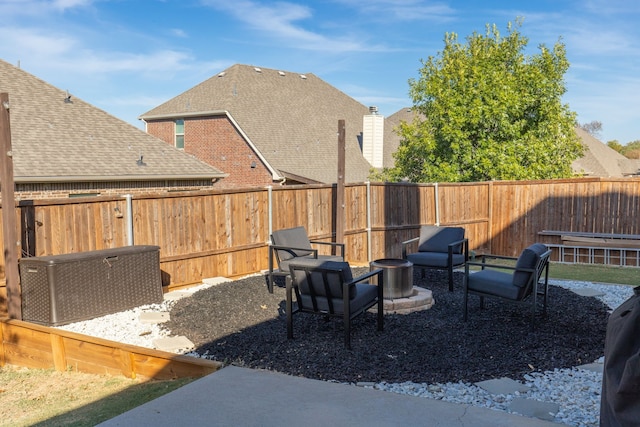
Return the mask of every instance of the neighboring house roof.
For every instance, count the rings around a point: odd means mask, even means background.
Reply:
[[[129,124],[73,96],[67,99],[67,93],[0,59],[0,91],[9,94],[11,138],[14,167],[14,179],[16,183],[26,183],[90,181],[206,180],[224,178],[226,174]]]
[[[225,114],[229,115],[259,154],[278,175],[303,182],[333,183],[337,181],[338,120],[345,119],[346,150],[345,157],[347,182],[361,182],[368,179],[371,166],[362,155],[363,116],[369,114],[368,108],[312,74],[303,74],[244,65],[234,65],[229,68],[140,116],[141,120],[150,121],[156,119],[198,117]]]
[[[385,129],[385,133],[390,132],[385,135],[384,158],[384,163],[385,167],[393,167],[395,163],[392,155],[399,148],[400,142],[400,137],[397,133],[397,130],[401,123],[404,122],[411,124],[415,118],[415,113],[412,107],[404,107],[386,118],[388,126]]]
[[[578,126],[576,132],[582,143],[585,148],[583,157],[574,161],[572,165],[575,172],[581,174],[588,176],[609,177],[621,177],[631,175],[637,175],[640,170],[640,161],[629,159],[611,148]]]

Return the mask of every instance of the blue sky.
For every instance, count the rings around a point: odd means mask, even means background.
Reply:
[[[376,105],[381,113],[387,116],[410,104],[407,79],[417,76],[422,60],[442,51],[445,32],[456,32],[462,41],[474,32],[484,33],[486,24],[496,24],[505,35],[507,23],[519,17],[525,18],[520,32],[529,38],[529,53],[536,53],[540,44],[552,46],[562,38],[571,66],[565,77],[567,90],[564,100],[576,112],[580,123],[596,120],[603,123],[602,141],[615,139],[624,144],[640,138],[640,3],[633,0],[497,1],[358,0],[295,1],[230,0],[0,0],[0,58],[11,63],[123,120],[142,128],[138,116],[236,63],[316,75],[367,106]]]

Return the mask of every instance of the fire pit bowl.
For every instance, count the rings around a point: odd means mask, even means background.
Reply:
[[[409,261],[402,259],[387,258],[373,261],[370,264],[370,270],[383,269],[383,277],[384,285],[383,294],[385,299],[392,299],[410,297],[413,293],[413,264]]]

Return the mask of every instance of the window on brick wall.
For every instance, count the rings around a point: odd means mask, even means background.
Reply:
[[[182,119],[178,119],[176,120],[175,121],[175,147],[180,149],[184,149],[184,120]]]

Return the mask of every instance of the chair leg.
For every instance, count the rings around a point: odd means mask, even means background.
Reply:
[[[269,270],[267,282],[268,289],[269,293],[273,293],[273,251],[271,247],[269,247],[268,266]]]
[[[292,301],[292,288],[291,279],[287,276],[286,297],[286,305],[287,327],[287,339],[293,339],[293,326],[292,321],[293,316]]]
[[[377,307],[377,330],[379,331],[383,331],[384,327],[384,307],[383,300],[382,298],[378,298]]]
[[[532,297],[533,300],[531,318],[531,331],[534,331],[535,329],[536,312],[537,308],[537,284],[534,288]]]
[[[449,291],[452,292],[453,292],[453,266],[451,265],[450,264],[448,268],[449,278],[448,276],[449,282]]]
[[[350,316],[348,310],[345,309],[345,312],[343,316],[344,320],[345,341],[345,345],[348,350],[351,350],[350,339],[350,329],[351,323]]]
[[[468,311],[468,294],[466,288],[466,286],[464,290],[463,301],[463,310],[464,308],[463,315],[463,321],[465,322],[467,321]]]
[[[351,318],[350,301],[348,298],[348,289],[345,285],[343,288],[344,295],[343,302],[344,302],[342,315],[343,315],[344,333],[345,346],[349,351],[351,348],[350,338],[351,334]]]

